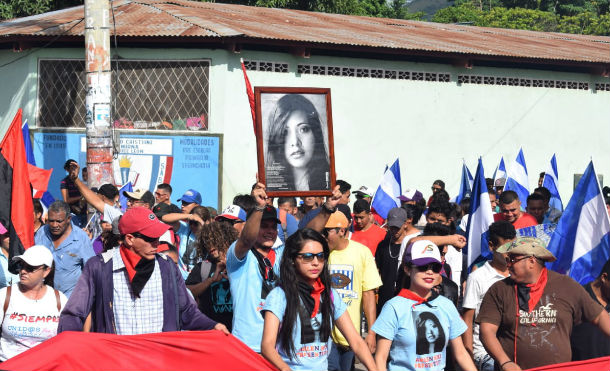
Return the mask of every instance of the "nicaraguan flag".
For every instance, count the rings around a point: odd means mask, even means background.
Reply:
[[[124,193],[125,191],[129,192],[133,192],[133,187],[131,181],[129,181],[129,182],[119,189],[119,202],[121,206],[121,209],[124,213],[127,209],[127,202],[128,198],[127,197]]]
[[[469,170],[464,162],[463,164],[461,181],[459,194],[455,197],[455,203],[459,203],[465,198],[470,198],[472,193],[473,177]]]
[[[516,192],[521,202],[522,208],[524,208],[526,203],[527,198],[529,195],[529,188],[528,173],[522,149],[521,148],[518,155],[513,163],[512,163],[507,175],[508,175],[504,191],[510,190]]]
[[[555,262],[548,264],[548,268],[563,274],[567,273],[579,283],[584,284],[594,280],[599,274],[603,265],[610,256],[610,221],[602,193],[597,179],[592,160],[579,182],[565,210],[549,243],[548,248],[557,258]]]
[[[545,174],[543,181],[543,186],[549,190],[551,194],[551,198],[549,203],[550,207],[563,211],[563,205],[557,188],[558,182],[558,175],[556,158],[555,153],[550,162],[549,167]]]
[[[22,127],[22,133],[24,144],[26,156],[27,163],[31,165],[36,166],[36,162],[34,156],[33,150],[33,146],[30,137],[29,125],[26,119]],[[42,205],[45,213],[48,208],[55,200],[53,196],[49,192],[45,190],[40,199]]]
[[[489,226],[494,221],[487,187],[481,158],[479,158],[474,180],[469,214],[469,218],[466,230],[467,241],[467,255],[469,267],[476,261],[482,258],[486,259],[490,259],[492,254],[487,244],[482,244],[482,239],[489,228]]]
[[[397,198],[402,194],[401,187],[401,181],[399,159],[396,159],[392,166],[386,169],[379,186],[375,194],[371,205],[379,215],[385,219],[390,209],[396,207],[400,207],[400,200]]]
[[[506,167],[503,158],[502,156],[499,164],[495,171],[493,176],[494,184],[495,185],[496,180],[501,179],[506,179],[507,174],[506,173]]]

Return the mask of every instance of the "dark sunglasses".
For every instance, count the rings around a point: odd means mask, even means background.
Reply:
[[[416,266],[416,269],[420,272],[425,272],[429,270],[431,270],[435,273],[440,273],[442,269],[442,265],[439,263],[432,263],[422,266]]]
[[[316,254],[310,253],[297,253],[297,256],[301,257],[304,262],[312,262],[315,256],[316,259],[317,257],[318,262],[325,262],[326,258],[324,252],[321,252]]]
[[[531,257],[532,256],[516,256],[512,255],[514,256],[509,256],[506,260],[508,264],[515,264],[521,261]]]
[[[144,241],[148,243],[152,243],[157,241],[160,239],[143,235],[143,234],[136,232],[137,233],[132,233],[132,237],[133,236],[136,238],[142,239]]]
[[[36,266],[32,266],[26,263],[24,263],[22,262],[19,266],[19,270],[23,270],[27,272],[28,273],[32,273],[44,267],[44,265]]]

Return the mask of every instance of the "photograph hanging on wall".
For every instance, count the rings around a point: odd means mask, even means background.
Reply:
[[[322,196],[331,194],[336,181],[335,174],[330,89],[321,88],[255,87],[255,99],[257,112],[257,148],[259,181],[266,185],[268,195],[273,197],[282,196]]]

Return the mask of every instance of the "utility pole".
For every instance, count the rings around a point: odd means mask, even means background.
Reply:
[[[111,76],[109,0],[84,0],[85,25],[86,67],[86,78],[87,90],[85,103],[86,107],[86,151],[88,174],[88,187],[97,187],[106,183],[114,184],[113,167],[113,153],[111,119]]]

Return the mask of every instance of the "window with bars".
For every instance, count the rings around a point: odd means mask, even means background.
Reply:
[[[207,130],[209,107],[209,61],[156,61],[123,60],[112,62],[113,126],[121,128],[140,129]],[[48,128],[85,128],[85,97],[86,93],[85,64],[84,60],[43,60],[39,64],[39,82],[38,97],[39,105],[37,126]]]

